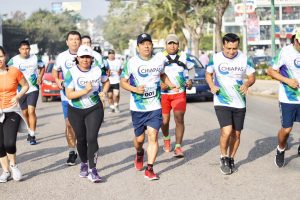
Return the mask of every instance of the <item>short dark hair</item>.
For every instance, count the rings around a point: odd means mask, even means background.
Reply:
[[[22,40],[19,44],[19,48],[22,46],[26,46],[30,47],[30,44],[28,40]]]
[[[239,36],[233,33],[226,33],[228,34],[224,35],[222,39],[223,45],[226,43],[231,42],[233,43],[236,42],[240,43],[240,39]]]
[[[74,31],[69,31],[67,34],[66,38],[68,41],[68,37],[71,35],[78,35],[81,41],[81,34],[77,31],[72,30]]]
[[[81,37],[81,40],[85,38],[89,39],[90,41],[91,42],[92,42],[91,37],[89,35],[85,35]]]
[[[296,34],[294,34],[293,36],[292,34],[291,40],[291,44],[294,44],[294,42]]]
[[[108,52],[108,54],[115,54],[115,51],[113,49],[109,49]]]
[[[6,55],[6,52],[2,46],[0,46],[0,52],[1,50],[3,54]]]

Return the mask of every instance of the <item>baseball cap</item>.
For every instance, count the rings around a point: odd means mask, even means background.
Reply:
[[[295,35],[295,39],[297,39],[300,43],[300,28],[298,28]]]
[[[89,56],[93,57],[93,51],[91,47],[87,45],[81,45],[78,50],[77,52],[77,56]]]
[[[169,44],[171,42],[177,43],[178,44],[179,43],[179,39],[178,39],[177,35],[173,34],[169,34],[166,38],[165,42],[166,40],[166,44]]]
[[[150,35],[146,33],[141,33],[143,34],[138,35],[137,40],[137,44],[139,44],[145,41],[149,41],[152,42],[151,36]]]

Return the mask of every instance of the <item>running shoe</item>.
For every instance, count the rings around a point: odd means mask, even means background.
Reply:
[[[298,154],[300,157],[300,146],[299,144],[298,150]]]
[[[119,107],[117,106],[115,106],[115,108],[114,112],[116,113],[120,113]]]
[[[142,149],[142,151],[141,156],[140,154],[139,156],[137,152],[136,155],[134,163],[136,170],[141,171],[143,168],[144,152],[144,149]]]
[[[171,143],[170,139],[166,139],[168,140],[164,140],[164,144],[163,149],[165,152],[171,152]]]
[[[9,177],[11,176],[10,172],[5,172],[3,171],[0,177],[0,183],[4,183],[8,181]]]
[[[67,162],[67,165],[72,166],[74,166],[76,164],[77,154],[75,151],[71,151],[70,150],[69,155]]]
[[[28,134],[27,139],[28,144],[29,143],[31,138],[30,134]]]
[[[154,173],[153,169],[150,170],[146,169],[144,174],[144,178],[145,178],[149,180],[158,180],[159,179],[158,175]]]
[[[108,113],[114,113],[115,111],[115,109],[111,108],[109,108]]]
[[[184,157],[183,151],[181,147],[176,147],[174,151],[174,157],[180,158]]]
[[[220,158],[220,170],[222,174],[227,175],[231,174],[232,173],[229,162],[229,158],[227,157],[224,157]]]
[[[12,166],[11,164],[10,168],[12,175],[13,179],[16,181],[20,181],[22,178],[22,174],[19,169],[17,165]]]
[[[98,173],[96,168],[91,168],[93,169],[89,170],[88,179],[94,183],[99,183],[101,180],[101,178]]]
[[[30,142],[29,140],[30,145],[36,145],[37,143],[35,136],[30,136]]]
[[[234,162],[234,158],[229,158],[229,165],[231,169],[232,174],[233,173],[238,171],[237,167],[236,167]]]
[[[280,152],[277,148],[276,152],[275,161],[275,165],[280,168],[284,166],[285,165],[285,161],[284,157],[285,151]]]
[[[88,177],[89,173],[88,172],[88,167],[87,163],[85,163],[81,162],[80,167],[80,172],[79,177],[84,178]]]

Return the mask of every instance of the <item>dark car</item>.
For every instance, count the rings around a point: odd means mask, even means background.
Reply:
[[[47,64],[43,78],[42,84],[41,86],[41,90],[42,102],[45,102],[53,100],[55,98],[60,97],[60,90],[55,81],[51,73],[54,65],[54,61],[51,61]],[[62,78],[62,74],[63,73],[59,72],[59,77]]]
[[[211,100],[213,99],[213,95],[210,91],[210,89],[205,79],[205,74],[206,70],[204,66],[201,63],[195,56],[191,55],[188,54],[188,55],[193,63],[194,63],[195,71],[195,77],[193,80],[193,86],[189,91],[188,89],[186,90],[187,98],[194,98],[206,100]]]

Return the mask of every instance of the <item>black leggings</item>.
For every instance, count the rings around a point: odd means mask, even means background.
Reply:
[[[14,112],[8,112],[10,113],[5,113],[5,118],[3,122],[1,123],[0,124],[0,158],[4,157],[8,154],[7,153],[11,154],[15,154],[16,152],[16,144],[17,134],[21,118],[22,117],[18,114]]]
[[[76,137],[77,141],[77,148],[81,162],[89,162],[89,169],[96,167],[97,160],[98,154],[98,150],[99,148],[97,139],[99,130],[103,120],[104,115],[103,106],[101,102],[90,108],[85,109],[81,109],[75,108],[69,105],[68,108],[68,118],[75,132]]]

